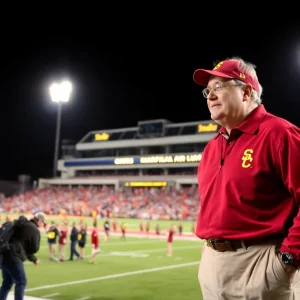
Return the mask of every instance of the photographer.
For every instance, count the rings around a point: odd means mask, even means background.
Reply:
[[[27,220],[23,215],[15,222],[15,230],[9,245],[9,250],[3,253],[3,259],[1,264],[2,274],[2,285],[0,289],[0,300],[5,300],[13,284],[15,284],[15,300],[24,300],[24,293],[27,281],[23,263],[27,259],[31,261],[35,264],[39,264],[39,259],[33,254],[37,253],[40,247],[40,234],[39,227],[43,227],[46,223],[45,215],[41,212],[35,214],[31,220]]]

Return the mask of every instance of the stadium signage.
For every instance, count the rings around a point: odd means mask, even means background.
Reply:
[[[96,133],[94,137],[95,141],[105,141],[109,140],[110,135],[106,133]]]
[[[198,162],[202,159],[202,154],[190,154],[188,155],[159,155],[153,156],[131,157],[125,157],[115,158],[114,160],[114,164],[117,165],[122,165],[143,164],[155,164],[176,163],[181,163]]]
[[[198,132],[213,132],[217,131],[218,127],[218,125],[213,123],[208,123],[210,124],[199,124],[198,127]]]
[[[111,165],[138,165],[140,164],[144,165],[151,164],[149,165],[156,164],[168,164],[191,163],[197,163],[201,161],[202,157],[202,153],[191,154],[181,155],[177,154],[169,155],[165,155],[143,156],[119,157],[102,159],[84,160],[75,159],[70,161],[65,161],[64,164],[65,167],[77,167],[88,166]]]
[[[117,158],[114,160],[114,164],[117,165],[127,165],[134,164],[134,158],[132,157],[123,157],[121,158]]]
[[[198,162],[201,160],[202,156],[202,154],[193,154],[191,155],[171,155],[151,156],[142,156],[140,159],[140,163],[143,164],[151,164],[170,163],[181,163],[194,162]]]
[[[130,182],[125,182],[124,186],[135,187],[163,187],[167,186],[167,182],[165,181],[155,181],[151,182],[137,181],[132,181]]]

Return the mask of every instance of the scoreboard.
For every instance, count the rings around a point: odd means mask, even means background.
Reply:
[[[154,121],[142,121],[138,122],[138,135],[143,138],[147,137],[158,136],[163,136],[165,132],[165,124],[169,122],[166,120],[156,120]]]

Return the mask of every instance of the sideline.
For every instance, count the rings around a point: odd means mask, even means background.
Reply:
[[[143,253],[145,254],[166,251],[166,247],[162,248],[147,249],[139,250],[135,250],[137,251],[132,250],[122,251],[114,251],[112,250],[108,252],[103,251],[103,250],[98,254],[97,259],[102,258],[100,257],[117,256],[135,256],[135,254],[139,254]],[[199,252],[200,250],[199,245],[195,245],[197,246],[185,246],[173,247],[173,251],[199,248]],[[25,261],[23,265],[32,265],[33,263],[29,261]],[[47,262],[45,261],[54,262],[49,260],[45,259],[47,260],[40,260],[40,262]],[[88,258],[92,256],[90,255],[85,255],[84,258]],[[60,264],[60,262],[57,258],[56,262]],[[65,260],[68,261],[68,259]],[[76,260],[77,259],[73,260],[76,261]]]

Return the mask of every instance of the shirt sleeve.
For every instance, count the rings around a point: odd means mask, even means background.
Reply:
[[[30,241],[30,246],[26,254],[29,261],[35,262],[37,259],[37,258],[34,254],[38,252],[40,247],[40,235],[39,231],[33,236],[32,237]]]
[[[284,239],[280,249],[281,252],[290,252],[293,256],[295,260],[295,265],[300,267],[300,198],[300,129],[294,126],[287,129],[284,133],[281,139],[279,139],[278,148],[279,165],[282,176],[283,182],[285,186],[291,195],[296,209],[296,215],[293,220],[290,220],[292,225],[289,230],[287,237]]]

